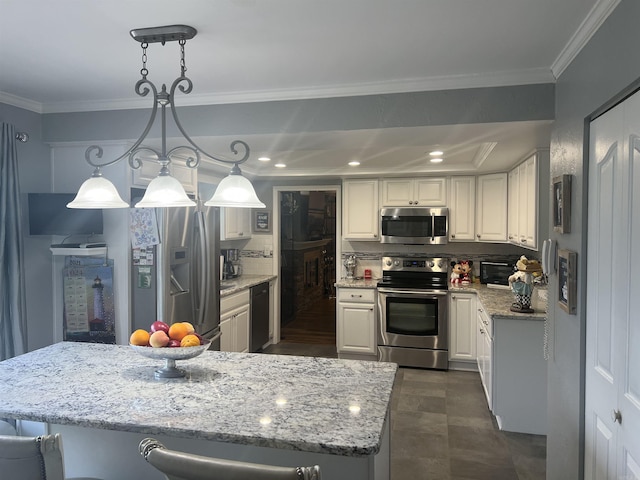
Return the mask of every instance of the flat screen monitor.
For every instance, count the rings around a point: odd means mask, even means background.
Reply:
[[[29,227],[30,235],[87,235],[103,233],[103,214],[101,209],[71,209],[65,206],[75,198],[75,194],[71,193],[28,193]]]

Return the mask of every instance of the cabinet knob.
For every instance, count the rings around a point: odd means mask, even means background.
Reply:
[[[521,243],[526,244],[527,242],[527,240],[525,239],[521,239]]]
[[[238,234],[239,236],[243,236],[243,232],[239,232]]]
[[[417,205],[419,202],[418,201],[414,201],[414,205]]]
[[[453,239],[455,239],[455,234],[452,234],[451,237]]]
[[[612,412],[611,417],[615,424],[616,422],[620,424],[622,423],[622,416],[620,411],[616,409],[615,408]]]
[[[483,309],[482,308],[478,308],[479,313],[480,312],[483,312]]]
[[[456,296],[454,295],[450,298],[455,299],[456,299]]]
[[[482,237],[480,236],[482,235],[478,234],[476,235],[478,239]]]
[[[489,322],[485,320],[483,320],[483,324],[486,326],[490,325],[489,324]]]
[[[409,204],[412,205],[413,205],[413,201],[409,201]]]
[[[481,334],[485,334],[485,333],[484,329],[480,328],[480,330],[479,330]]]

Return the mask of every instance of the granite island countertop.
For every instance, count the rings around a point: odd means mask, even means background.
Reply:
[[[163,362],[141,356],[128,346],[67,342],[62,342],[0,362],[0,413],[2,417],[65,425],[188,438],[355,457],[378,453],[387,416],[391,392],[397,368],[396,364],[321,358],[208,351],[195,358],[176,362],[188,374],[182,379],[154,379],[154,372]]]

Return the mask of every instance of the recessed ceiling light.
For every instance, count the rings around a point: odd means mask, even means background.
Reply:
[[[358,161],[352,161],[348,162],[348,165],[351,166],[356,166],[360,165],[360,162]]]
[[[443,162],[443,158],[431,158],[430,161],[432,163],[439,163]]]
[[[437,150],[430,152],[429,155],[434,157],[438,157],[443,155],[445,153],[442,151]]]
[[[264,156],[260,157],[259,156],[258,160],[263,162],[267,162],[271,161],[271,158]]]
[[[282,163],[276,163],[274,166],[278,168],[285,168],[286,166],[286,164]]]

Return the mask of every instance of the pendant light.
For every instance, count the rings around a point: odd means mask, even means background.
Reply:
[[[212,155],[199,148],[184,130],[178,118],[174,101],[176,89],[186,94],[190,93],[193,87],[191,80],[186,76],[185,51],[186,41],[193,38],[197,32],[195,28],[184,25],[165,26],[130,30],[130,35],[142,45],[142,58],[141,79],[135,84],[135,90],[138,95],[143,97],[152,91],[154,102],[149,120],[141,136],[125,153],[111,161],[100,163],[103,153],[102,147],[92,145],[85,152],[85,161],[95,168],[92,176],[82,184],[74,200],[66,206],[70,208],[126,208],[130,205],[121,198],[112,182],[102,176],[102,167],[110,166],[127,157],[131,169],[140,169],[144,161],[153,161],[161,164],[158,176],[150,182],[142,199],[135,206],[139,208],[195,206],[195,202],[189,198],[179,181],[171,176],[169,167],[174,157],[184,158],[184,151],[188,152],[186,163],[187,168],[197,168],[202,156],[218,162],[233,165],[230,175],[222,181],[211,199],[206,202],[206,206],[228,206],[248,208],[264,208],[265,206],[258,198],[250,181],[241,175],[239,166],[249,158],[250,148],[244,141],[236,140],[231,143],[230,151],[238,159],[228,159]],[[146,66],[147,58],[147,50],[149,43],[164,43],[177,41],[180,47],[180,76],[176,78],[168,91],[163,83],[160,92],[147,77],[149,72]],[[166,110],[169,106],[174,123],[188,144],[176,147],[167,152],[166,143]],[[153,125],[159,105],[161,116],[161,150],[142,145]]]

